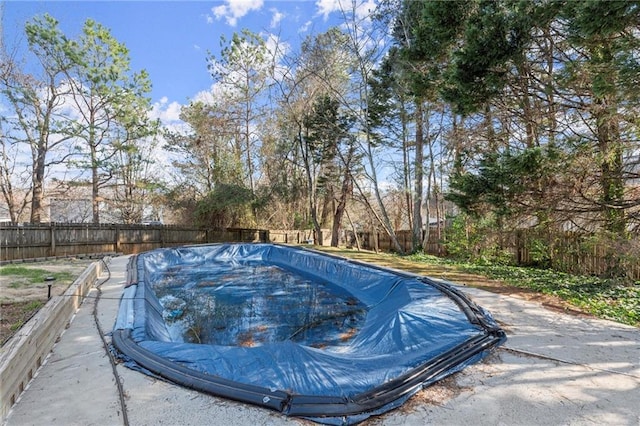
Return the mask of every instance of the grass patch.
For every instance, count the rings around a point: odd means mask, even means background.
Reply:
[[[0,276],[8,276],[19,277],[25,280],[30,284],[43,283],[47,277],[53,277],[57,281],[71,281],[74,279],[74,275],[68,272],[63,271],[59,272],[54,272],[36,268],[31,268],[15,265],[8,265],[0,267]],[[18,288],[23,285],[19,282],[12,282],[9,287]]]
[[[504,282],[511,286],[535,291],[541,293],[558,297],[583,311],[601,318],[607,319],[634,326],[640,326],[640,282],[631,283],[618,279],[612,279],[589,276],[579,276],[550,270],[498,265],[481,265],[458,262],[421,254],[416,254],[402,257],[417,262],[426,262],[452,266],[466,272],[480,275]]]

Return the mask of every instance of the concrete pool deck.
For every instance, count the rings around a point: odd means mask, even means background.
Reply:
[[[447,385],[436,385],[410,399],[405,405],[382,416],[364,421],[365,425],[455,425],[472,423],[476,425],[522,425],[593,424],[640,425],[640,329],[602,320],[559,313],[546,309],[539,303],[463,286],[464,291],[478,304],[491,312],[508,334],[507,342],[481,363],[472,365],[447,380]],[[93,289],[54,349],[7,417],[7,426],[37,425],[123,425],[124,415],[111,364],[100,337],[93,314],[97,291]],[[116,369],[123,387],[128,423],[132,425],[264,425],[311,424],[306,421],[282,416],[276,412],[203,394],[152,378],[118,364]],[[124,283],[128,256],[114,257],[108,265],[112,276],[101,286],[102,294],[96,310],[98,322],[105,333],[110,332],[114,324]]]

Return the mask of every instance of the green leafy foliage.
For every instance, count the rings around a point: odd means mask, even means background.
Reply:
[[[477,274],[500,281],[514,287],[531,290],[545,294],[558,297],[581,310],[599,317],[635,326],[640,326],[640,282],[629,282],[624,280],[580,275],[573,275],[546,269],[537,269],[495,264],[484,264],[460,262],[450,259],[444,259],[422,254],[413,254],[405,258],[414,261],[447,265],[457,270]]]
[[[255,197],[251,190],[243,186],[230,184],[220,184],[204,198],[197,203],[196,210],[196,217],[199,224],[213,227],[218,229],[222,229],[230,227],[250,227],[254,225],[254,217],[252,211]]]
[[[461,261],[468,261],[480,264],[501,264],[506,265],[514,263],[513,253],[503,248],[500,242],[499,235],[494,231],[495,227],[495,218],[491,216],[487,216],[480,219],[475,219],[465,214],[460,214],[453,219],[452,224],[447,230],[446,238],[444,242],[448,254],[454,259]]]
[[[476,230],[478,223],[472,223],[466,215],[462,214],[455,217],[451,225],[448,229],[446,242],[445,245],[450,256],[457,259],[472,259],[476,253],[476,246],[480,243],[481,239],[480,233]]]
[[[546,268],[551,267],[551,248],[549,242],[541,238],[532,238],[527,240],[526,248],[528,251],[531,259],[532,265],[538,267],[542,268]]]
[[[556,296],[589,313],[605,318],[632,325],[640,325],[640,282],[630,284],[618,279],[610,279],[587,276],[577,276],[549,270],[531,269],[508,266],[484,266],[467,264],[463,266],[464,270],[484,275],[494,279],[498,279],[516,287],[531,289],[546,294]]]
[[[338,144],[340,140],[346,133],[344,121],[339,115],[339,102],[327,95],[321,95],[315,100],[311,109],[305,116],[303,120],[303,124],[306,130],[304,137],[304,141],[312,158],[314,163],[319,164],[325,163],[334,159],[337,154]]]
[[[450,103],[459,114],[470,114],[480,109],[490,100],[500,94],[508,80],[510,67],[524,59],[524,52],[537,26],[545,23],[553,15],[547,10],[556,10],[553,4],[540,5],[534,2],[524,1],[467,0],[454,2],[428,1],[422,2],[408,1],[403,4],[404,14],[394,29],[395,39],[404,41],[403,52],[406,58],[414,62],[422,62],[427,69],[424,74],[428,78],[423,82],[425,87],[442,82],[438,86],[443,99]],[[401,31],[408,26],[410,30]]]
[[[552,149],[536,147],[524,149],[520,152],[489,152],[479,162],[477,172],[459,173],[453,175],[450,184],[451,192],[447,195],[447,199],[454,202],[466,213],[476,217],[486,210],[487,204],[497,216],[508,216],[514,213],[514,209],[523,205],[522,200],[535,195],[533,192],[554,168],[558,156]]]

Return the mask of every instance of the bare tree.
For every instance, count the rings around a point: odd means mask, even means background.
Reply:
[[[346,95],[350,59],[344,47],[346,42],[345,35],[337,28],[332,28],[326,32],[309,38],[303,42],[299,56],[294,60],[295,68],[291,67],[289,74],[285,74],[279,85],[281,103],[288,122],[296,129],[295,134],[288,134],[283,128],[283,137],[293,137],[292,158],[306,178],[307,210],[314,229],[315,243],[322,244],[321,231],[324,218],[333,217],[333,229],[339,229],[350,188],[351,176],[341,184],[336,184],[346,164],[340,158],[349,158],[349,167],[354,156],[352,152],[348,154],[350,120],[342,102]],[[340,186],[340,195],[336,196],[336,186]],[[343,156],[341,150],[347,148]]]
[[[9,219],[13,222],[20,222],[24,212],[30,200],[29,197],[29,173],[24,169],[21,173],[18,169],[21,167],[19,163],[19,151],[17,146],[11,142],[2,129],[2,118],[0,118],[0,188],[4,202],[6,202]]]
[[[219,60],[211,55],[209,59],[209,70],[228,98],[234,101],[229,103],[230,109],[234,118],[236,136],[236,154],[239,159],[244,158],[247,186],[255,194],[256,156],[260,140],[259,136],[256,130],[259,126],[259,122],[263,117],[265,109],[261,107],[270,79],[271,65],[270,54],[263,39],[258,35],[245,30],[240,33],[234,33],[228,44],[224,45]],[[221,43],[227,43],[226,39],[222,38]]]
[[[371,102],[371,94],[369,82],[373,76],[373,71],[382,58],[383,52],[380,44],[386,37],[384,30],[374,28],[372,19],[375,11],[365,9],[370,3],[357,0],[351,0],[348,5],[341,9],[343,19],[348,39],[348,48],[354,61],[354,66],[352,74],[352,99],[344,99],[345,105],[349,106],[358,124],[358,141],[365,164],[361,176],[366,178],[369,182],[374,195],[377,211],[371,211],[390,238],[395,251],[403,252],[385,205],[378,175],[379,157],[379,147],[374,137],[369,118],[368,108]],[[367,194],[362,189],[362,185],[357,184],[358,177],[354,177],[357,187],[363,197]]]
[[[41,222],[44,218],[45,177],[49,169],[58,164],[62,164],[73,154],[73,150],[64,148],[72,136],[69,131],[67,117],[64,113],[64,99],[69,93],[69,86],[64,83],[64,73],[71,65],[62,47],[50,46],[46,38],[60,35],[56,22],[53,18],[46,16],[27,25],[27,37],[31,51],[40,63],[42,73],[40,77],[23,73],[15,60],[3,60],[0,75],[0,89],[14,111],[10,119],[10,125],[15,131],[14,142],[27,144],[31,152],[31,222]],[[36,28],[40,28],[44,32],[39,32]]]

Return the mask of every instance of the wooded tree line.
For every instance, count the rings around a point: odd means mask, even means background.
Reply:
[[[420,249],[433,231],[449,239],[450,251],[463,255],[500,255],[504,235],[517,229],[538,228],[541,238],[532,240],[540,249],[542,261],[552,255],[553,235],[566,230],[594,232],[620,247],[640,226],[640,147],[638,143],[640,78],[640,2],[631,1],[538,1],[500,0],[443,1],[381,0],[376,11],[364,11],[360,1],[344,2],[342,25],[306,38],[295,51],[277,41],[245,30],[221,40],[221,54],[208,56],[209,70],[216,84],[210,93],[183,107],[181,117],[187,128],[162,129],[149,118],[149,78],[144,71],[131,72],[127,49],[98,24],[88,20],[79,40],[67,40],[52,17],[36,18],[25,28],[30,47],[41,66],[39,77],[25,72],[3,47],[1,89],[15,111],[2,118],[3,196],[17,218],[24,205],[12,198],[12,187],[30,188],[31,221],[39,221],[38,209],[47,168],[59,163],[88,173],[95,202],[94,221],[99,221],[99,201],[109,199],[111,208],[122,209],[122,221],[139,221],[150,196],[179,213],[180,221],[225,227],[314,228],[317,240],[322,228],[359,230],[379,229],[388,234],[399,252],[396,230],[412,228],[415,251]],[[161,178],[149,178],[150,151],[160,140],[172,163]],[[15,146],[30,146],[33,162],[21,171],[15,161]],[[457,205],[457,216],[453,218],[446,202]],[[445,235],[444,223],[452,218],[455,222]],[[58,143],[74,149],[57,152]]]

